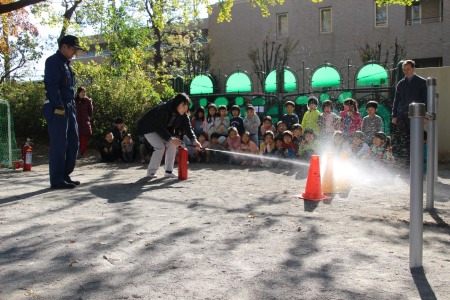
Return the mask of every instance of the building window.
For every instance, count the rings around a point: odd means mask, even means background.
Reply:
[[[417,68],[421,68],[438,67],[442,67],[443,65],[443,61],[442,57],[434,57],[432,58],[424,58],[420,59],[416,58],[414,60],[416,69]]]
[[[443,18],[443,0],[428,0],[426,1],[421,1],[415,2],[410,6],[406,6],[406,25],[410,26],[411,25],[430,23],[438,22],[442,22]]]
[[[412,24],[420,24],[421,14],[421,7],[420,3],[414,3],[411,8],[411,18]]]
[[[332,8],[330,7],[326,8],[321,8],[320,11],[320,33],[331,33],[332,31]]]
[[[386,5],[378,6],[376,2],[374,2],[375,10],[375,27],[387,27],[388,25],[388,6]]]
[[[284,38],[288,37],[288,17],[287,13],[282,13],[284,14],[277,14],[277,37],[280,38]]]

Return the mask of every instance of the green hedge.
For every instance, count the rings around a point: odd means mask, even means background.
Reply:
[[[123,117],[130,133],[137,138],[137,121],[144,112],[156,104],[173,96],[175,91],[165,82],[163,77],[156,78],[151,78],[141,70],[137,69],[118,76],[116,70],[110,70],[109,66],[91,63],[86,65],[74,64],[73,68],[77,75],[77,87],[83,85],[87,90],[87,96],[93,99],[94,112],[92,117],[93,133],[92,144],[100,140],[105,132],[113,127],[113,121],[118,117]],[[35,140],[47,140],[47,134],[46,122],[41,115],[41,109],[45,98],[45,90],[43,82],[13,82],[2,85],[1,97],[9,102],[13,112],[16,137],[29,137]]]

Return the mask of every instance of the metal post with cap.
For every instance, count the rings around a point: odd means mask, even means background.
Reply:
[[[423,241],[423,172],[424,158],[423,149],[424,127],[423,122],[425,115],[425,104],[421,103],[411,103],[409,106],[409,113],[411,134],[410,151],[410,168],[411,172],[410,177],[410,233],[409,241],[410,247],[410,261],[409,266],[412,268],[422,267]]]
[[[427,77],[427,111],[426,115],[428,120],[427,137],[427,163],[426,167],[427,172],[426,179],[427,184],[426,201],[426,209],[431,210],[434,208],[434,185],[436,178],[436,174],[435,170],[437,158],[435,154],[436,142],[435,143],[436,135],[436,90],[436,78]]]

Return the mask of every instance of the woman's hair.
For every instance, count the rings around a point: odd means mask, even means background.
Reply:
[[[348,105],[353,107],[353,112],[357,112],[358,110],[358,105],[355,99],[351,98],[348,98],[344,100],[344,105]]]
[[[191,103],[191,101],[189,97],[184,93],[179,93],[181,94],[177,94],[173,99],[172,106],[173,111],[175,112],[177,111],[177,107],[181,104],[185,104],[189,106]]]
[[[78,87],[77,91],[77,95],[82,91],[86,91],[86,88],[82,86]]]
[[[196,120],[204,121],[205,119],[205,111],[203,106],[199,106],[196,110],[194,114],[195,121]],[[203,114],[200,118],[199,113],[202,113]]]
[[[81,99],[79,96],[79,95],[81,91],[85,91],[86,93],[86,88],[82,86],[78,87],[75,98],[77,99]]]

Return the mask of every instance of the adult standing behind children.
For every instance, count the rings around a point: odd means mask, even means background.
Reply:
[[[427,88],[425,79],[415,74],[415,62],[411,60],[405,60],[402,65],[402,67],[405,77],[398,82],[396,89],[392,113],[392,123],[397,125],[397,133],[396,138],[398,138],[398,146],[396,150],[400,156],[406,159],[406,163],[409,163],[410,141],[410,121],[408,117],[409,111],[409,104],[414,103],[424,103],[426,106],[427,100]]]
[[[154,107],[145,113],[138,121],[138,127],[140,134],[143,134],[148,141],[154,148],[147,171],[147,177],[153,178],[157,177],[156,173],[160,166],[162,158],[165,152],[165,172],[164,177],[177,178],[173,171],[174,163],[177,150],[177,147],[181,146],[181,140],[175,136],[177,130],[183,132],[192,142],[195,147],[201,148],[200,144],[197,140],[193,131],[190,120],[187,113],[191,100],[185,93],[181,93],[166,102]]]
[[[93,111],[93,107],[92,100],[86,96],[86,87],[79,87],[75,98],[75,102],[77,114],[77,119],[80,145],[79,150],[79,155],[84,156],[86,152],[89,139],[92,135],[92,130],[91,119]]]
[[[71,60],[78,50],[83,50],[79,43],[79,39],[71,35],[66,35],[58,41],[59,48],[56,53],[47,58],[45,63],[44,78],[44,83],[46,91],[46,99],[43,106],[42,113],[47,123],[50,143],[49,148],[49,173],[51,188],[58,189],[68,189],[80,184],[80,182],[72,180],[70,176],[74,169],[79,146],[78,129],[74,99],[74,91],[75,77],[70,65]]]

